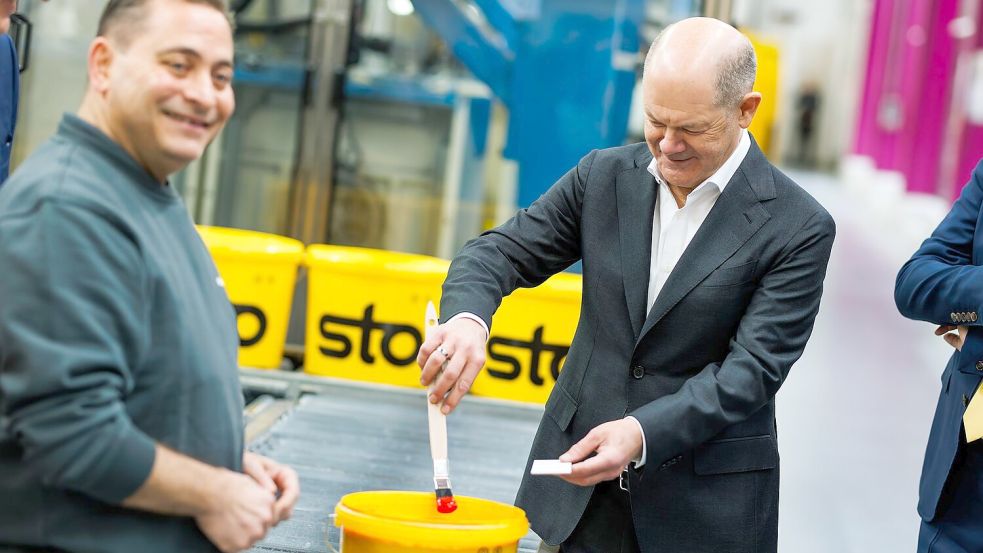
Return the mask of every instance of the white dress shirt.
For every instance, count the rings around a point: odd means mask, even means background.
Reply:
[[[652,244],[646,314],[650,311],[669,276],[689,244],[715,204],[718,198],[738,169],[750,149],[751,142],[748,130],[742,130],[738,145],[732,153],[716,172],[689,193],[684,206],[680,208],[658,170],[657,161],[654,157],[648,166],[648,171],[654,176],[659,187],[652,225]],[[647,454],[644,431],[635,417],[627,416],[635,422],[642,434],[643,447],[641,457],[633,462],[637,468],[645,465]]]
[[[650,263],[650,275],[647,299],[646,313],[651,309],[670,274],[728,183],[736,172],[750,148],[751,141],[747,130],[742,130],[739,142],[735,150],[718,170],[689,193],[684,206],[680,208],[657,168],[657,162],[654,156],[648,167],[648,171],[655,177],[659,188],[652,226],[652,247]]]
[[[748,130],[742,130],[737,147],[717,171],[688,194],[685,205],[680,208],[659,171],[654,156],[647,169],[655,178],[659,188],[652,226],[652,244],[646,312],[650,311],[669,276],[726,186],[737,171],[750,149],[751,142]],[[640,458],[632,460],[636,467],[641,467],[646,463],[647,452],[643,427],[634,416],[625,417],[635,422],[642,436],[642,452]],[[472,319],[484,328],[488,338],[488,328],[480,317],[471,313],[460,313],[447,322],[462,318]]]

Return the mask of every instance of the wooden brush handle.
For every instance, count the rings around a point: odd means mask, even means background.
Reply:
[[[440,404],[433,404],[428,401],[428,411],[430,442],[431,455],[434,460],[442,459],[447,460],[447,433],[446,416],[440,410]]]

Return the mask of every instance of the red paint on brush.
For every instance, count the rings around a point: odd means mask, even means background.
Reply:
[[[446,496],[437,498],[437,508],[438,512],[446,514],[454,512],[457,508],[457,505],[455,501],[453,496],[450,495]]]

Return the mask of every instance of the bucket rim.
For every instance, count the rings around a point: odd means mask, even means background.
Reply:
[[[516,543],[528,532],[529,524],[524,512],[520,508],[485,499],[466,496],[455,496],[460,504],[475,503],[498,508],[503,515],[500,519],[478,524],[445,524],[386,517],[359,511],[347,503],[368,498],[381,500],[387,496],[433,501],[433,492],[379,491],[364,491],[347,494],[339,500],[335,508],[335,526],[370,539],[404,546],[459,550]]]

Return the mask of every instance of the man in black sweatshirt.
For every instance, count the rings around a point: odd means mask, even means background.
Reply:
[[[299,493],[297,474],[286,466],[244,451],[241,395],[236,364],[238,340],[234,313],[218,274],[168,176],[199,157],[235,109],[231,85],[233,49],[232,33],[222,0],[110,0],[88,53],[88,90],[77,115],[66,114],[55,136],[28,158],[0,191],[0,472],[0,549],[119,552],[236,551],[249,547],[279,521],[289,517]]]

